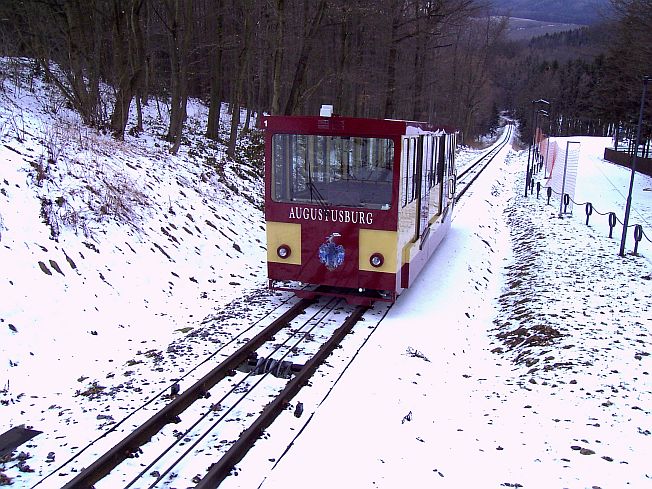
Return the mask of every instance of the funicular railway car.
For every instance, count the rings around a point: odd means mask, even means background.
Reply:
[[[267,227],[268,278],[272,289],[293,291],[299,296],[329,295],[344,296],[352,304],[369,304],[377,300],[392,301],[413,282],[450,227],[454,202],[456,133],[453,129],[417,122],[340,117],[323,114],[319,116],[264,116],[260,122],[265,134],[265,215]]]

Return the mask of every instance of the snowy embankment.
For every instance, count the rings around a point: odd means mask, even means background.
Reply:
[[[521,194],[527,153],[506,149],[456,208],[453,228],[413,288],[403,294],[315,414],[295,421],[308,424],[284,457],[288,437],[272,436],[265,441],[270,466],[242,461],[238,477],[227,478],[225,487],[310,487],[622,487],[652,484],[652,471],[646,460],[651,440],[650,324],[652,317],[651,247],[643,240],[639,256],[618,257],[618,243],[595,215],[587,228],[581,208],[573,218],[558,219],[558,208]],[[262,185],[259,171],[244,160],[236,165],[225,158],[221,147],[199,136],[206,109],[192,104],[188,142],[177,156],[169,156],[162,138],[166,125],[153,104],[148,108],[146,132],[120,143],[85,128],[62,108],[56,117],[47,111],[47,90],[36,82],[34,92],[5,81],[0,108],[0,432],[22,423],[44,432],[20,448],[28,458],[0,463],[0,470],[19,487],[30,486],[55,471],[59,464],[190,369],[221,335],[227,335],[264,309],[264,224],[261,211]],[[591,200],[597,210],[622,213],[629,172],[600,160],[599,150],[608,141],[583,139],[576,201]],[[651,179],[637,176],[634,214],[649,235]],[[255,302],[232,301],[243,293],[250,294]]]
[[[168,114],[153,100],[145,109],[145,131],[122,142],[83,126],[78,117],[54,100],[56,94],[16,66],[17,60],[3,61],[3,72],[15,75],[4,80],[0,92],[0,266],[0,433],[22,423],[44,433],[20,449],[32,455],[26,464],[38,472],[18,472],[15,460],[5,465],[11,476],[35,481],[56,468],[58,462],[99,434],[99,429],[122,418],[125,408],[136,408],[145,396],[182,376],[184,368],[159,367],[160,361],[182,355],[173,344],[200,326],[205,317],[244,294],[264,286],[264,229],[260,157],[233,162],[226,157],[223,145],[203,138],[200,121],[206,121],[206,108],[199,103],[189,103],[189,119],[185,142],[176,156],[170,155],[164,139]],[[260,150],[260,142],[244,138],[242,150]],[[119,405],[111,406],[116,389],[125,395]],[[144,377],[135,374],[146,365]],[[56,462],[47,455],[54,451]]]

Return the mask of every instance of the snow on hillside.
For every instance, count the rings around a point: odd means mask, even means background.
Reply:
[[[28,405],[44,415],[27,423],[46,430],[48,415],[64,416],[76,392],[87,392],[115,374],[129,386],[129,369],[124,365],[157,360],[173,341],[183,337],[212,312],[265,283],[263,197],[260,142],[245,137],[240,151],[259,151],[259,156],[234,163],[225,156],[224,147],[201,136],[207,110],[202,104],[190,103],[185,139],[177,156],[171,156],[163,139],[167,125],[165,107],[153,100],[145,108],[145,132],[136,136],[126,135],[124,143],[82,125],[76,115],[55,101],[56,95],[37,79],[28,78],[29,71],[5,60],[0,95],[0,282],[0,432],[25,422],[21,414]],[[180,372],[168,372],[170,377],[178,377]]]

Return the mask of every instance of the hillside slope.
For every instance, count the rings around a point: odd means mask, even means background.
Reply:
[[[0,92],[0,285],[0,398],[4,406],[19,404],[27,392],[32,402],[55,403],[59,392],[87,388],[94,380],[104,378],[112,372],[94,372],[94,365],[122,365],[144,351],[161,351],[174,339],[198,326],[203,318],[250,289],[264,286],[264,238],[262,170],[259,156],[235,163],[226,157],[223,146],[202,137],[207,108],[195,101],[190,103],[186,135],[178,155],[171,156],[163,139],[167,125],[166,105],[152,100],[145,110],[145,131],[122,142],[82,125],[75,113],[66,109],[53,90],[30,76],[25,62],[2,60],[4,74]],[[22,421],[4,410],[0,432]],[[261,150],[258,142],[244,137],[239,151]]]

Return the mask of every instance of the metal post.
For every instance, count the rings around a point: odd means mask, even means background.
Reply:
[[[537,172],[538,174],[538,169],[540,165],[540,141],[536,140],[536,133],[535,134],[535,148],[536,148],[534,153],[536,156],[537,163],[536,161]],[[549,112],[542,109],[537,110],[537,114],[541,114],[543,117],[547,117],[549,119]],[[537,128],[539,124],[537,122]],[[535,130],[536,131],[536,127]]]
[[[530,160],[532,145],[532,139],[530,138],[528,149],[528,157],[526,169],[525,182],[525,197],[529,196],[528,195],[528,191],[530,176]],[[534,128],[535,107],[535,101],[532,101],[533,110],[532,115],[532,124]]]
[[[633,154],[632,161],[631,175],[629,187],[629,191],[626,206],[620,250],[619,256],[624,257],[625,255],[625,251],[626,237],[631,207],[632,196],[634,179],[636,167],[636,163],[638,154],[638,148],[640,144],[642,124],[643,118],[646,92],[648,83],[652,78],[646,75],[643,79],[643,87],[641,99],[639,116],[636,141]]]
[[[533,176],[536,172],[536,165],[538,150],[537,133],[539,114],[539,110],[536,110],[534,114],[534,124],[532,138],[532,143],[533,147],[532,154],[531,173]]]
[[[569,146],[572,142],[567,142],[566,149],[562,182],[561,196],[560,199],[559,218],[562,218],[563,214],[562,209],[563,211],[563,204],[565,192],[566,175],[567,171],[567,166],[569,150]]]
[[[553,131],[553,123],[551,114],[553,109],[549,109],[549,115],[548,120],[549,124],[548,141],[546,148],[545,165],[545,170],[544,174],[545,178],[550,178],[551,176],[552,175],[547,175],[548,169],[549,147],[550,147],[551,139]]]
[[[581,144],[576,141],[568,141],[566,145],[566,151],[564,163],[564,167],[562,181],[562,185],[560,201],[559,218],[562,218],[563,214],[564,200],[566,186],[567,168],[568,161],[570,150],[570,145],[575,144]]]
[[[532,100],[532,108],[533,112],[532,117],[532,132],[533,130],[532,137],[530,140],[528,150],[528,160],[526,169],[525,188],[525,197],[529,196],[528,195],[528,188],[530,184],[530,158],[532,147],[533,142],[536,136],[535,132],[536,130],[536,124],[535,120],[536,114],[536,104],[543,103],[550,106],[550,102],[546,100],[542,99]]]
[[[551,141],[551,137],[549,133],[546,148],[545,165],[545,169],[544,174],[545,178],[549,178],[550,176],[551,175],[547,175],[548,169],[548,165],[549,149]]]

